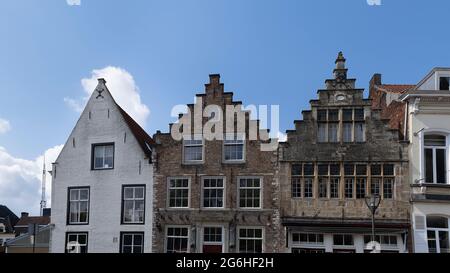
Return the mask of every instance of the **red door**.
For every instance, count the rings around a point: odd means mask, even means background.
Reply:
[[[222,253],[222,245],[203,245],[203,253]]]

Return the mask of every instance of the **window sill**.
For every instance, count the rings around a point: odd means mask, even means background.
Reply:
[[[101,171],[112,170],[115,168],[113,167],[111,168],[100,168],[94,169],[96,168],[91,168],[91,171]]]
[[[181,164],[184,165],[188,166],[193,165],[200,165],[204,164],[204,161],[185,161]]]
[[[89,225],[89,223],[67,223],[66,226],[84,226]]]
[[[223,160],[222,163],[225,164],[244,164],[247,162],[244,160]]]

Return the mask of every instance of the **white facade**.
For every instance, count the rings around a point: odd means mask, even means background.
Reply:
[[[436,68],[430,73],[412,90],[403,95],[401,99],[407,102],[406,116],[407,120],[407,135],[410,142],[409,150],[410,172],[410,179],[412,187],[412,222],[414,251],[418,253],[439,252],[449,252],[450,202],[450,90],[440,90],[440,83],[441,77],[450,77],[450,69]],[[438,226],[434,225],[439,222]]]
[[[51,234],[50,253],[60,253],[66,251],[67,236],[70,232],[87,234],[87,252],[93,253],[120,252],[122,243],[121,232],[134,232],[143,235],[143,252],[152,252],[152,230],[153,167],[148,152],[152,143],[142,142],[136,134],[136,126],[130,126],[129,116],[117,105],[107,88],[104,80],[100,79],[98,84],[60,154],[53,166],[52,175],[52,211],[51,222],[53,226]],[[134,224],[122,224],[123,205],[123,188],[127,185],[137,185],[145,187],[145,203],[144,223]],[[88,187],[89,191],[88,205],[89,209],[87,223],[83,224],[69,224],[69,189],[73,187]],[[93,170],[93,144],[113,143],[113,168],[97,170]],[[73,206],[77,207],[78,203],[74,202]],[[144,151],[145,144],[148,150]],[[73,191],[74,197],[77,192]]]

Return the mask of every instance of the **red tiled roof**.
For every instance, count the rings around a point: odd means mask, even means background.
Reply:
[[[155,143],[154,141],[146,132],[134,119],[130,117],[126,111],[124,110],[116,103],[122,115],[133,134],[137,140],[139,144],[147,156],[151,159],[151,153],[152,155],[151,149],[149,145],[154,145]]]
[[[20,219],[15,226],[27,226],[30,224],[48,225],[50,222],[50,217],[48,216],[35,216],[37,217],[32,216],[28,216],[26,217],[21,217]]]
[[[388,92],[403,94],[405,92],[415,87],[415,85],[403,84],[383,84],[378,87]]]

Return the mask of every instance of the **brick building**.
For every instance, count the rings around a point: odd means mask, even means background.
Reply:
[[[382,200],[376,214],[376,241],[380,242],[382,251],[402,252],[407,251],[407,239],[409,235],[410,192],[409,181],[405,178],[408,174],[408,160],[407,145],[401,141],[399,130],[390,128],[389,120],[382,118],[380,109],[372,109],[372,99],[364,99],[364,90],[355,88],[356,80],[347,78],[346,61],[341,52],[337,59],[333,78],[326,80],[326,88],[318,91],[318,100],[310,100],[311,110],[303,112],[303,120],[295,121],[295,130],[287,131],[287,142],[281,144],[279,153],[280,208],[281,220],[287,234],[286,251],[293,252],[368,252],[367,242],[371,241],[371,214],[365,203],[365,196],[379,194]]]
[[[250,118],[250,112],[242,109],[242,102],[233,101],[233,93],[224,91],[224,86],[220,81],[220,75],[210,75],[210,82],[205,85],[205,93],[196,95],[196,103],[188,105],[189,111],[179,116],[179,122],[171,125],[171,132],[183,130],[183,140],[177,140],[169,133],[157,132],[154,136],[156,147],[154,155],[154,222],[153,251],[158,252],[201,252],[205,253],[230,252],[277,252],[282,241],[279,232],[280,228],[277,199],[278,185],[274,175],[277,160],[276,151],[262,151],[263,140],[253,139],[249,128],[255,128],[259,135],[267,135],[267,130],[259,131],[259,122]],[[231,139],[222,140],[218,138],[206,140],[204,135],[193,126],[189,130],[187,125],[180,126],[181,122],[194,122],[196,117],[202,126],[216,117],[218,127],[213,130],[219,135],[224,133],[218,128],[233,124],[233,130],[225,134]],[[238,125],[239,116],[234,122],[225,118],[227,106],[236,106],[236,115],[244,117],[245,129]]]

